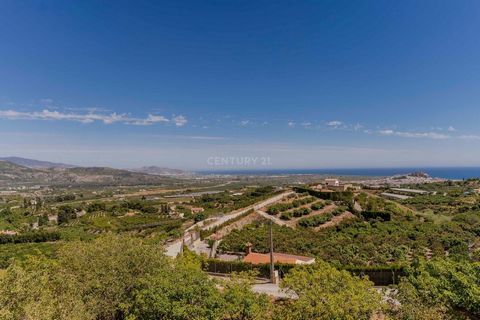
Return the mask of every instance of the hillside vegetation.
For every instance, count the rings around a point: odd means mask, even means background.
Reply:
[[[131,185],[154,184],[163,184],[175,182],[176,179],[168,177],[117,169],[100,167],[93,167],[89,168],[83,167],[66,168],[62,167],[58,168],[42,168],[36,169],[30,168],[5,161],[0,161],[0,186],[41,185],[53,185],[57,186],[72,185],[87,185],[91,186],[112,185]]]

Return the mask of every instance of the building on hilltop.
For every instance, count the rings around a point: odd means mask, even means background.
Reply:
[[[328,178],[324,180],[324,185],[320,184],[314,187],[314,189],[320,191],[324,192],[328,191],[341,192],[351,190],[360,190],[360,187],[350,184],[341,183],[339,179],[333,178]]]
[[[327,178],[324,183],[327,188],[332,187],[336,187],[340,186],[340,183],[338,179],[331,178]]]

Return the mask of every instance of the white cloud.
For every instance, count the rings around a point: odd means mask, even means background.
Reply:
[[[363,128],[363,125],[359,124],[361,123],[356,123],[353,127],[354,130],[357,131]]]
[[[306,128],[310,127],[312,125],[311,122],[304,122],[300,124],[302,125],[302,126]]]
[[[246,126],[251,122],[248,120],[242,120],[240,123],[241,126]]]
[[[124,121],[129,121],[128,117],[124,114],[110,113],[112,114],[102,114],[94,113],[90,112],[85,114],[71,113],[65,113],[57,111],[52,111],[45,109],[41,111],[22,112],[14,110],[0,110],[0,118],[11,120],[62,120],[75,121],[85,123],[90,123],[96,121],[101,121],[106,124],[110,124],[115,122]]]
[[[293,128],[295,127],[296,123],[291,121],[289,122],[288,123],[288,127]]]
[[[386,130],[381,130],[378,132],[382,135],[394,135],[395,133],[395,131],[388,129]]]
[[[105,124],[109,124],[120,123],[134,125],[150,125],[158,123],[165,123],[172,122],[177,126],[184,126],[187,122],[187,118],[181,115],[173,117],[171,120],[163,116],[150,114],[145,118],[140,118],[132,117],[124,113],[120,114],[114,112],[109,114],[98,113],[93,111],[86,113],[65,112],[55,111],[45,109],[41,111],[31,111],[25,112],[13,110],[0,110],[0,119],[15,120],[32,120],[55,121],[72,121],[84,123],[102,122]]]
[[[169,120],[163,116],[161,116],[149,114],[147,118],[143,119],[138,119],[131,122],[131,124],[136,125],[151,125],[155,123],[164,123],[169,122]]]
[[[480,140],[480,135],[463,135],[459,136],[460,139],[467,140]]]
[[[416,132],[400,131],[396,131],[389,129],[385,129],[387,130],[381,130],[377,132],[381,135],[388,136],[395,136],[407,138],[419,138],[438,139],[447,139],[451,138],[451,136],[439,133],[433,132]]]
[[[185,117],[181,115],[177,116],[176,116],[172,119],[176,126],[179,127],[183,126],[188,122],[186,118],[187,117]]]
[[[447,129],[447,131],[452,132],[456,132],[457,131],[453,126],[449,126]]]
[[[340,126],[343,125],[343,122],[336,120],[332,120],[334,121],[330,121],[326,123],[326,125],[331,127],[335,127],[335,128]]]

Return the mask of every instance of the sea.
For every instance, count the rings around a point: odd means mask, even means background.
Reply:
[[[409,168],[340,168],[336,169],[332,168],[326,169],[295,169],[247,170],[228,170],[206,171],[200,171],[197,173],[206,174],[242,175],[284,175],[307,174],[329,175],[350,176],[358,176],[381,177],[391,176],[401,174],[406,174],[414,172],[422,172],[426,173],[432,177],[439,178],[458,180],[473,178],[480,178],[480,167],[411,167]]]

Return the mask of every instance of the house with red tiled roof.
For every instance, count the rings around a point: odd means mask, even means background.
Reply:
[[[296,255],[281,253],[274,252],[273,257],[274,263],[287,264],[312,264],[315,262],[315,258],[304,256]],[[270,263],[270,253],[264,253],[266,254],[251,252],[251,246],[247,246],[247,254],[243,261],[254,264],[265,264]]]

